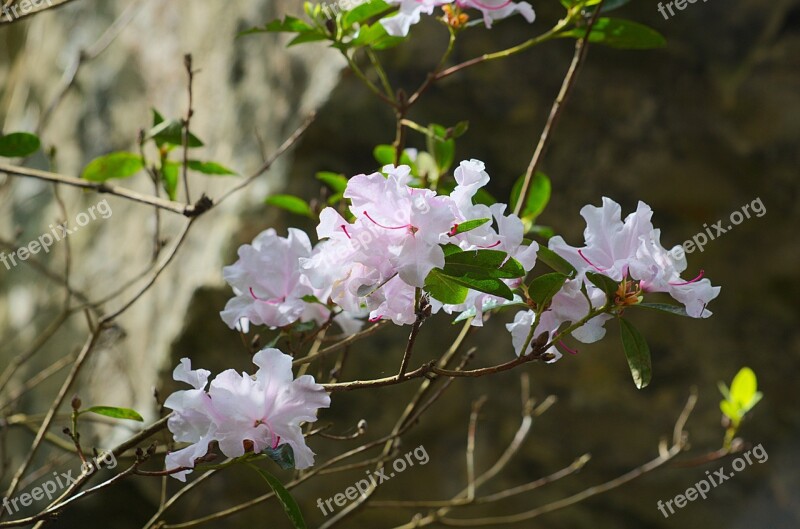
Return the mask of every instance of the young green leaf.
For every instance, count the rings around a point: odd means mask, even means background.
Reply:
[[[293,213],[311,218],[314,217],[310,206],[304,199],[291,195],[280,194],[268,197],[265,201],[266,204],[278,207]]]
[[[563,286],[567,279],[566,275],[556,272],[545,274],[534,279],[528,287],[528,293],[532,300],[536,303],[539,308],[543,308],[559,291]]]
[[[306,525],[299,507],[297,503],[286,488],[282,484],[278,479],[265,470],[255,465],[248,463],[253,469],[261,475],[264,480],[268,483],[275,494],[292,524],[295,529],[307,529]]]
[[[189,169],[208,175],[237,175],[238,173],[218,163],[209,161],[189,160],[188,165]]]
[[[103,182],[110,179],[118,179],[130,177],[143,169],[143,163],[141,157],[137,154],[126,152],[115,152],[95,159],[88,164],[83,171],[81,176],[83,179],[95,182]]]
[[[619,318],[622,342],[624,350],[634,382],[638,389],[642,389],[650,383],[652,375],[651,357],[649,347],[645,339],[637,329],[629,322],[623,318]]]
[[[0,137],[0,156],[9,158],[24,157],[28,156],[36,152],[40,147],[40,139],[35,135],[30,133],[20,132],[15,132]]]
[[[761,393],[757,391],[757,379],[753,370],[748,367],[743,367],[734,378],[730,387],[730,400],[734,402],[745,413],[758,403],[762,397]]]
[[[603,44],[611,47],[623,49],[649,49],[662,47],[666,45],[666,39],[656,31],[646,26],[628,20],[602,17],[597,19],[589,36],[589,42]],[[557,37],[569,37],[580,39],[586,34],[586,28],[578,27],[559,33]]]
[[[575,267],[559,255],[554,252],[544,245],[540,245],[537,254],[539,260],[555,271],[564,274],[570,279],[574,278],[577,273]]]
[[[92,413],[118,419],[132,420],[141,422],[145,421],[139,413],[132,409],[127,408],[104,406],[94,406],[80,411],[79,414]]]

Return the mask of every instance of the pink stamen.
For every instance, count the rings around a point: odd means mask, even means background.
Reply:
[[[579,248],[578,253],[583,260],[585,261],[591,266],[597,270],[597,271],[602,272],[606,271],[606,269],[603,269],[595,265],[587,258],[586,258],[581,249],[580,250]]]
[[[349,233],[345,224],[344,224],[340,226],[345,234],[348,238],[348,239],[352,239],[352,238]]]
[[[383,316],[377,316],[372,318],[371,319],[370,317],[368,321],[371,323],[375,323],[381,320]]]
[[[459,225],[458,223],[455,223],[448,233],[449,236],[455,236]]]
[[[497,241],[497,242],[489,246],[478,246],[479,248],[486,249],[490,249],[499,246],[501,243],[501,241]]]
[[[705,270],[701,269],[698,275],[698,276],[691,280],[685,282],[675,283],[669,283],[669,285],[674,286],[682,286],[691,284],[696,282],[702,279],[704,275],[704,271]]]
[[[411,224],[407,224],[402,226],[392,227],[383,225],[374,220],[368,213],[367,211],[363,211],[363,214],[372,222],[378,226],[383,228],[386,229],[404,229],[408,228],[413,227]]]
[[[280,436],[275,436],[276,438],[273,444],[272,448],[273,450],[277,448],[280,443],[280,439],[281,440]]]
[[[497,6],[489,6],[482,3],[477,0],[471,0],[470,4],[471,3],[481,9],[485,9],[490,11],[502,9],[510,4],[512,0],[508,0],[502,4]],[[456,2],[463,7],[462,2],[463,0]]]
[[[286,300],[285,296],[280,298],[276,298],[271,300],[265,300],[258,297],[256,295],[254,292],[252,287],[249,287],[249,291],[254,300],[261,301],[270,304],[277,304],[282,303]]]
[[[562,339],[559,343],[560,346],[569,353],[574,355],[578,354],[578,350],[574,350],[569,348]]]

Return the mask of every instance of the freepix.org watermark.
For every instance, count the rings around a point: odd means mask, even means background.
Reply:
[[[724,227],[725,221],[721,220],[714,223],[709,227],[707,223],[702,225],[705,230],[698,233],[685,241],[682,245],[674,247],[670,252],[671,256],[676,260],[680,260],[684,258],[686,254],[692,253],[696,250],[703,252],[706,245],[711,241],[715,240],[746,220],[751,218],[751,213],[759,218],[765,215],[767,210],[759,196],[752,201],[744,205],[739,209],[732,212],[729,216],[729,223]]]
[[[2,2],[2,12],[7,21],[11,22],[20,17],[28,14],[36,10],[43,4],[47,4],[48,6],[52,6],[52,0],[25,0],[10,6],[6,5],[8,2]]]
[[[88,459],[81,465],[81,472],[77,477],[73,477],[73,470],[61,473],[53,471],[53,477],[30,490],[12,498],[4,497],[2,503],[2,509],[7,510],[9,514],[14,514],[22,508],[30,506],[35,501],[40,501],[46,497],[49,503],[62,490],[70,486],[82,476],[89,476],[102,467],[112,469],[117,466],[117,461],[112,451],[101,451],[94,458]]]
[[[326,517],[336,510],[332,503],[337,507],[344,507],[348,502],[356,500],[360,496],[366,498],[369,490],[384,483],[409,468],[414,466],[415,462],[423,466],[429,462],[429,457],[424,446],[420,445],[412,451],[410,451],[403,456],[397,458],[392,462],[391,467],[387,466],[372,473],[367,469],[366,473],[368,479],[362,479],[345,489],[344,493],[338,493],[325,500],[319,497],[316,504]]]
[[[39,252],[49,253],[51,246],[77,231],[99,217],[107,220],[113,212],[106,199],[75,215],[75,227],[69,228],[67,222],[49,226],[51,232],[45,233],[9,254],[0,251],[0,260],[8,270],[18,265],[18,261],[25,261]]]
[[[761,444],[759,444],[732,461],[731,466],[734,472],[726,472],[726,467],[721,467],[713,473],[706,471],[706,479],[700,480],[684,492],[665,502],[658,500],[657,507],[666,519],[675,512],[675,508],[681,509],[689,503],[700,498],[705,500],[710,491],[750,466],[755,462],[762,464],[768,460],[768,454]]]

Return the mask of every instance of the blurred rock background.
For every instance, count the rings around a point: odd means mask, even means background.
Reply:
[[[695,468],[669,468],[580,505],[519,526],[549,528],[800,527],[799,428],[795,378],[800,373],[798,195],[800,123],[800,3],[748,0],[735,3],[696,3],[665,21],[653,2],[633,2],[615,14],[656,27],[670,42],[664,50],[638,52],[592,47],[541,168],[553,181],[553,200],[538,222],[552,226],[574,245],[582,239],[580,208],[606,194],[632,212],[638,199],[651,204],[665,246],[678,244],[759,197],[768,213],[751,218],[689,257],[690,271],[702,269],[723,292],[710,306],[714,317],[699,322],[631,311],[631,317],[648,338],[653,354],[654,382],[642,392],[633,387],[613,324],[607,338],[554,365],[527,367],[536,396],[557,395],[560,402],[540,418],[520,457],[486,493],[548,475],[587,451],[594,457],[583,473],[501,504],[466,510],[459,516],[508,514],[529,509],[614,477],[655,456],[658,441],[669,434],[691,386],[697,386],[701,399],[689,425],[694,451],[717,449],[722,438],[716,381],[729,381],[743,364],[754,368],[765,397],[741,433],[750,443],[761,444],[770,456],[766,464],[754,465],[666,520],[655,508],[731,460]],[[122,324],[128,332],[98,356],[91,383],[106,395],[149,409],[151,384],[170,392],[169,367],[187,354],[208,369],[247,368],[250,361],[240,342],[216,316],[230,293],[220,283],[219,266],[234,261],[236,247],[270,225],[281,231],[299,221],[257,204],[279,186],[310,199],[320,192],[313,172],[328,169],[350,175],[373,170],[372,147],[393,140],[393,115],[348,74],[331,90],[339,64],[318,45],[287,54],[270,36],[233,40],[235,32],[283,13],[300,14],[300,2],[201,4],[175,0],[168,3],[148,2],[113,46],[87,67],[46,130],[45,141],[59,146],[59,169],[71,175],[97,154],[131,146],[152,105],[177,118],[186,106],[181,54],[191,51],[199,68],[196,124],[211,157],[245,172],[260,160],[254,125],[272,148],[297,123],[298,111],[328,100],[293,158],[225,210],[196,228],[196,242],[183,250],[180,263]],[[503,198],[526,167],[572,54],[572,42],[551,42],[514,58],[467,70],[431,90],[410,118],[449,125],[468,118],[471,130],[458,142],[457,157],[483,159],[492,178],[490,192]],[[379,498],[445,499],[462,489],[465,478],[463,455],[471,400],[488,395],[478,435],[478,469],[490,466],[513,436],[519,418],[518,372],[482,379],[457,382],[405,441],[404,447],[426,446],[430,463],[408,470],[379,489]],[[33,127],[47,94],[78,47],[94,40],[126,5],[83,0],[53,15],[0,30],[7,57],[2,58],[4,130]],[[74,276],[88,287],[135,273],[130,263],[146,261],[150,243],[132,216],[142,209],[113,202],[115,216],[73,252],[86,260]],[[15,344],[28,342],[54,314],[49,286],[21,267],[0,276],[3,336],[23,333]],[[129,481],[111,495],[85,502],[53,526],[141,527],[158,502],[158,487]],[[365,394],[339,394],[324,417],[342,430],[365,418],[375,439],[391,427],[414,388],[412,384]],[[7,180],[1,189],[4,238],[20,225],[26,242],[57,216],[48,186]],[[265,487],[242,468],[213,479],[166,518],[177,521],[213,512],[260,494]],[[414,89],[446,43],[440,27],[430,21],[414,27],[412,42],[385,55],[385,63],[396,65],[395,84]],[[544,30],[561,15],[558,3],[535,5],[539,20],[532,26],[510,19],[490,31],[475,28],[461,41],[454,61],[511,45]],[[408,329],[390,329],[353,348],[342,376],[346,379],[382,376],[395,372]],[[311,527],[324,520],[314,504],[343,490],[364,475],[359,469],[295,489]],[[477,347],[475,366],[505,361],[513,354],[502,314],[469,341]],[[426,361],[449,344],[459,330],[442,316],[425,324],[414,361]],[[277,508],[262,506],[210,525],[225,529],[254,524],[288,527]],[[369,510],[343,527],[389,527],[409,520],[414,511]],[[75,333],[55,338],[39,367],[79,344],[79,321]],[[352,445],[317,441],[311,445],[324,458]],[[76,212],[97,201],[91,196],[75,196]],[[40,412],[41,403],[26,402],[21,409]],[[2,361],[16,349],[3,340]],[[12,76],[20,60],[24,80]],[[31,437],[14,432],[20,444]]]

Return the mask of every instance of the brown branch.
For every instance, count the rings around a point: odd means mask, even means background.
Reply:
[[[591,31],[603,6],[604,0],[602,0],[597,6],[585,30],[585,35],[576,42],[573,58],[560,90],[551,108],[547,121],[526,172],[514,210],[514,214],[519,216],[525,207],[530,191],[530,185],[550,140],[553,131],[558,121],[565,103],[574,85],[578,71],[588,52],[588,41]]]

